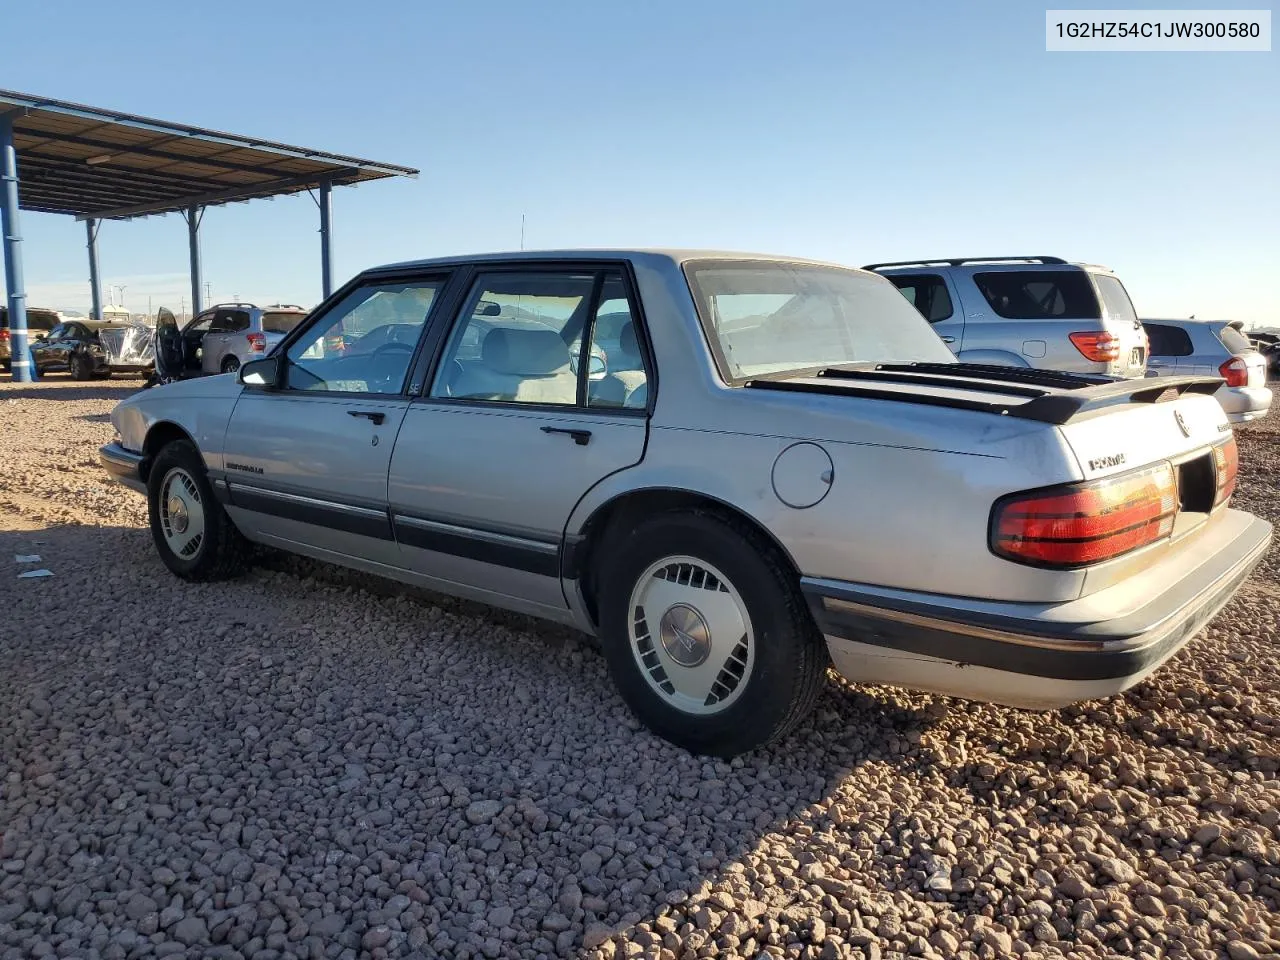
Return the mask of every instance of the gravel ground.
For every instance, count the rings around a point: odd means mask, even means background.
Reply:
[[[773,749],[723,764],[689,756],[641,730],[614,693],[595,647],[577,634],[286,557],[270,557],[242,582],[189,586],[167,574],[152,550],[141,497],[107,485],[95,449],[111,437],[107,411],[137,383],[83,387],[55,380],[35,386],[0,385],[0,566],[17,553],[40,553],[53,578],[1,581],[0,682],[0,957],[131,957],[814,957],[1270,957],[1280,951],[1280,700],[1276,553],[1210,629],[1152,680],[1123,697],[1042,715],[889,689],[832,684],[811,724]],[[1280,522],[1280,426],[1242,429],[1242,504]]]

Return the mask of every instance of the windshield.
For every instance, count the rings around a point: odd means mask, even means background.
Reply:
[[[697,261],[686,264],[686,271],[702,323],[725,378],[733,383],[756,376],[855,363],[904,362],[954,362],[954,357],[918,311],[884,278],[835,267],[768,261]]]

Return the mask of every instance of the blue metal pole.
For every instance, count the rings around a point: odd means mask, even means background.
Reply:
[[[21,251],[17,158],[13,135],[13,115],[0,116],[0,230],[3,234],[3,250],[8,301],[8,314],[12,379],[18,382],[30,382],[32,373],[26,321],[26,300]]]
[[[85,221],[86,226],[91,292],[91,318],[100,321],[102,317],[100,280],[97,241],[97,237],[100,221],[94,218],[89,218]]]
[[[200,254],[199,237],[199,228],[202,217],[203,209],[196,206],[190,206],[186,212],[186,219],[188,224],[190,265],[190,275],[192,294],[192,317],[198,315],[202,311]]]
[[[327,299],[332,291],[332,271],[331,222],[332,205],[331,200],[331,182],[324,181],[319,184],[319,197],[321,248],[322,288],[322,296]]]

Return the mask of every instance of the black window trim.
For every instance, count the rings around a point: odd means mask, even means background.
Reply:
[[[286,395],[292,398],[338,398],[356,402],[361,398],[386,400],[413,399],[412,388],[424,346],[444,315],[443,303],[457,296],[456,288],[463,270],[453,263],[439,266],[377,272],[369,271],[359,274],[335,291],[277,344],[269,355],[283,358],[284,385],[278,388],[245,385],[245,389],[260,393]],[[401,283],[406,284],[427,283],[438,280],[440,285],[429,309],[408,364],[400,390],[395,392],[362,392],[327,390],[290,390],[287,385],[288,367],[287,351],[295,343],[332,313],[352,292],[361,287]]]
[[[506,260],[486,260],[466,264],[458,278],[458,288],[448,314],[449,320],[437,325],[424,349],[420,368],[415,368],[413,379],[417,388],[412,397],[413,402],[453,407],[484,408],[510,412],[521,411],[556,413],[574,416],[620,416],[644,419],[652,415],[657,393],[657,369],[649,339],[647,324],[631,263],[625,259],[572,259],[522,258]],[[586,403],[552,404],[430,396],[430,391],[451,336],[457,324],[465,321],[460,312],[477,279],[486,274],[521,272],[561,273],[576,272],[593,274],[595,278],[590,309],[585,320],[582,338],[584,351],[589,351],[589,338],[598,308],[604,274],[611,271],[620,273],[645,368],[648,391],[646,406],[641,408],[591,406]],[[580,358],[578,388],[580,394],[589,371]]]

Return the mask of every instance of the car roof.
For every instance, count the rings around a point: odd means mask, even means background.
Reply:
[[[793,256],[735,251],[670,248],[580,248],[531,251],[506,251],[441,257],[393,263],[370,268],[366,273],[407,270],[474,263],[533,262],[541,260],[566,260],[579,261],[592,260],[652,262],[665,261],[678,264],[698,260],[758,260],[821,266],[859,271],[859,268],[844,264]]]

